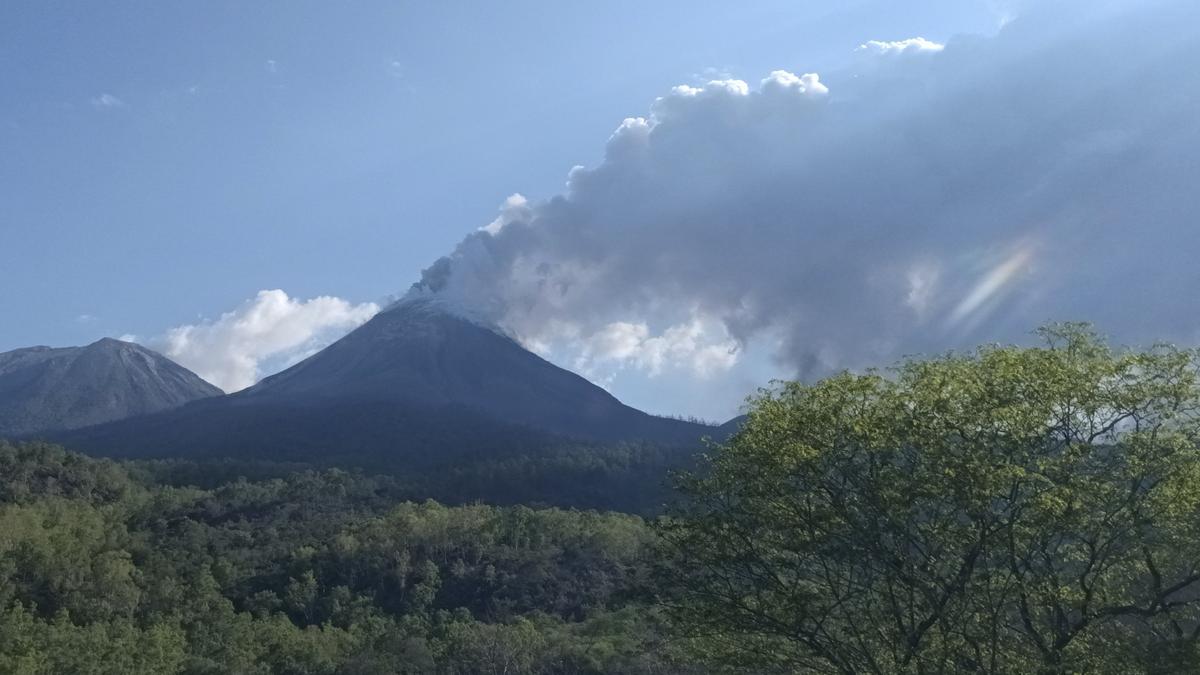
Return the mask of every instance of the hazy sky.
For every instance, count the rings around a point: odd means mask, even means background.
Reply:
[[[1105,11],[1144,3],[1062,3],[1060,12],[1000,1],[688,2],[324,3],[2,3],[0,17],[0,351],[33,344],[76,345],[105,336],[137,336],[231,391],[306,354],[364,319],[472,232],[494,221],[482,283],[497,289],[494,317],[535,349],[609,386],[622,399],[653,411],[728,417],[742,396],[766,378],[852,365],[976,337],[997,290],[1065,242],[1112,246],[1123,216],[1144,218],[1150,210],[1121,211],[1091,232],[1086,213],[1046,207],[1098,186],[1082,167],[1187,161],[1195,102],[1183,96],[1170,116],[1137,93],[1193,92],[1153,82],[1166,58],[1173,84],[1197,71],[1193,34],[1168,34],[1158,55],[1144,31],[1169,30],[1179,17],[1128,24],[1144,33],[1113,42]],[[977,237],[1009,209],[1021,217],[1076,223],[1062,239],[1017,227],[1005,237]],[[1171,189],[1152,171],[1127,170],[1117,184],[1135,206]],[[899,278],[906,313],[939,312],[940,333],[923,329],[870,290]],[[545,263],[541,283],[588,289],[537,299],[517,276],[533,259]],[[1127,154],[1161,126],[1179,154]],[[743,278],[756,269],[790,296],[773,299]],[[1125,80],[1076,87],[1091,65],[1101,69]],[[1010,329],[1063,306],[1048,303],[1014,317]],[[456,249],[458,280],[481,234]],[[1154,286],[1196,294],[1186,274]],[[1023,85],[1053,105],[1021,107]],[[997,163],[1029,180],[996,182]],[[803,311],[768,321],[792,297]],[[1023,168],[1026,141],[1047,151]],[[723,256],[742,272],[707,273]],[[673,250],[674,259],[639,257],[636,252]],[[1068,145],[1077,164],[1054,164]],[[1079,106],[1096,95],[1103,115]],[[915,113],[935,106],[944,118]]]

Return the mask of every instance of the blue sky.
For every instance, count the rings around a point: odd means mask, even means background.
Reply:
[[[492,221],[509,194],[521,193],[532,203],[562,193],[571,166],[597,167],[606,160],[606,141],[626,117],[642,116],[674,86],[740,77],[756,85],[772,71],[832,74],[854,67],[863,42],[923,37],[969,51],[972,35],[990,38],[1019,9],[1006,3],[970,0],[825,2],[704,3],[690,2],[326,3],[96,3],[6,2],[0,8],[0,263],[5,279],[0,291],[0,351],[35,344],[81,344],[103,336],[135,335],[153,345],[167,345],[169,329],[218,321],[223,313],[249,308],[263,290],[282,289],[292,303],[329,295],[348,304],[327,308],[334,330],[362,319],[355,309],[406,289],[424,269],[476,229]],[[588,373],[626,399],[656,411],[723,416],[754,380],[789,371],[796,364],[764,356],[752,360],[717,400],[683,374],[631,368]],[[317,336],[257,359],[258,375],[292,361],[316,345]],[[566,366],[587,370],[588,359],[548,345],[542,351]],[[787,341],[788,337],[755,333],[756,341]]]

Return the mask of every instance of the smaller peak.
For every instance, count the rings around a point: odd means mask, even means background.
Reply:
[[[88,345],[87,348],[102,349],[143,349],[139,344],[110,337],[104,337]]]

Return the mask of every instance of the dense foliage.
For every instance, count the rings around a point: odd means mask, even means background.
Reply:
[[[654,537],[638,516],[524,507],[446,506],[396,501],[388,481],[337,471],[302,471],[262,480],[227,479],[232,467],[215,466],[206,489],[162,484],[161,476],[203,475],[204,465],[127,464],[91,459],[43,444],[0,445],[0,673],[671,673],[692,671],[672,644],[665,641],[657,611],[648,604],[643,581],[654,552]]]
[[[355,466],[371,474],[376,491],[394,501],[431,499],[450,505],[480,502],[499,505],[554,506],[566,508],[610,510],[649,516],[659,515],[673,495],[670,478],[671,472],[692,466],[696,453],[695,447],[642,443],[603,444],[560,441],[552,445],[520,452],[475,453],[434,462],[405,464],[401,457],[382,460],[365,456],[333,455],[307,461],[281,461],[217,459],[185,460],[139,460],[122,463],[147,480],[168,485],[211,487],[242,477],[252,480],[279,479],[298,472]]]
[[[877,373],[838,376],[811,386],[789,383],[758,398],[741,433],[713,456],[710,473],[683,481],[691,503],[663,531],[678,553],[676,615],[711,648],[713,657],[770,671],[848,673],[1081,673],[1200,672],[1194,653],[1200,629],[1200,391],[1195,353],[1165,346],[1146,351],[1114,351],[1080,325],[1043,330],[1046,346],[1033,349],[990,347],[972,353],[903,362],[889,378]]]

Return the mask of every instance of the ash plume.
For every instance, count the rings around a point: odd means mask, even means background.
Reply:
[[[566,347],[581,372],[621,363],[651,371],[677,367],[709,374],[731,368],[749,348],[768,351],[788,374],[813,377],[838,368],[880,364],[899,355],[1021,337],[1046,320],[1088,320],[1122,340],[1195,339],[1200,306],[1200,230],[1197,226],[1200,143],[1200,13],[1188,2],[1165,3],[1048,3],[1024,12],[991,37],[958,37],[943,44],[905,36],[865,36],[850,68],[825,75],[779,70],[754,83],[731,79],[674,88],[654,102],[645,116],[625,119],[608,140],[600,165],[571,170],[564,192],[544,200],[510,197],[497,219],[466,237],[451,254],[432,264],[405,297],[433,298],[498,325],[544,354]]]

